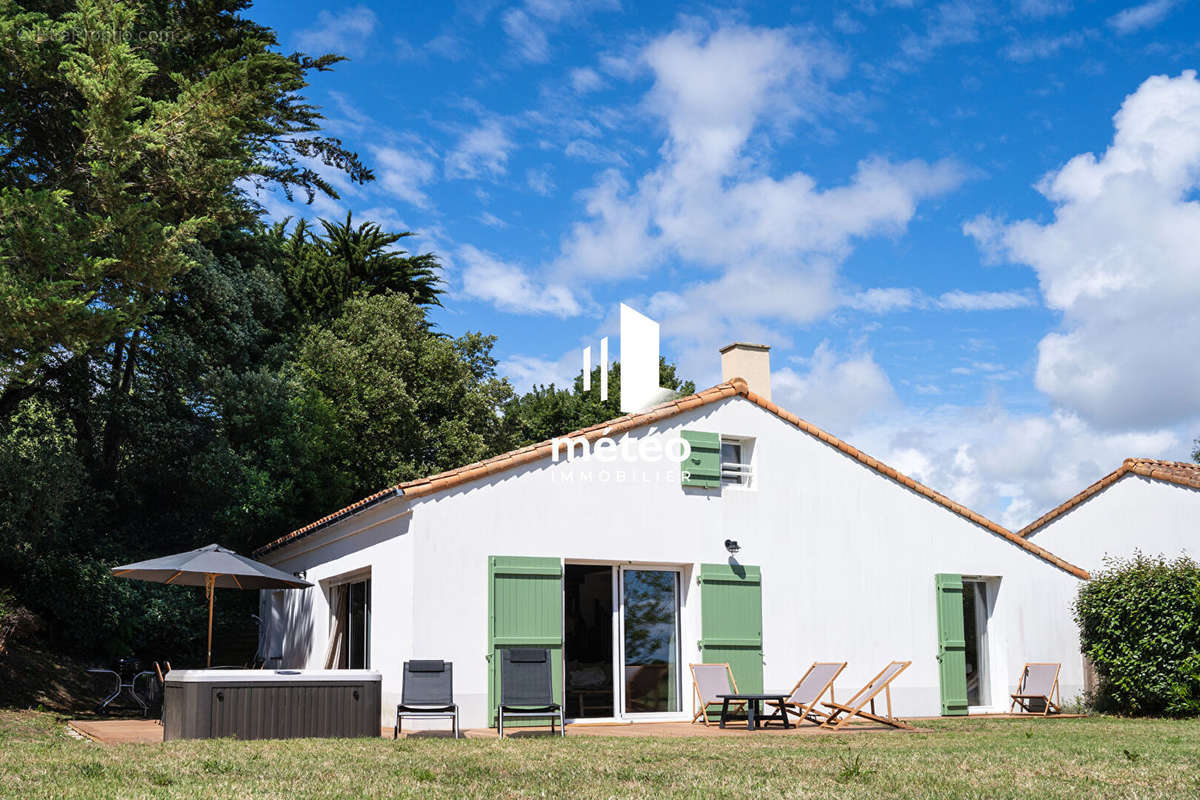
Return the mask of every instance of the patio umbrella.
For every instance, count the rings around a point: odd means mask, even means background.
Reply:
[[[116,567],[111,570],[115,576],[174,585],[205,586],[208,603],[208,633],[207,666],[211,666],[213,604],[215,588],[261,589],[304,588],[313,585],[288,573],[247,558],[214,543],[196,550]]]

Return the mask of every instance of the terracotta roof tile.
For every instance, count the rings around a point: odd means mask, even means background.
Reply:
[[[555,438],[584,438],[591,442],[603,436],[614,436],[732,396],[739,395],[883,475],[920,494],[1051,564],[1079,578],[1088,579],[1088,573],[977,513],[972,511],[871,457],[823,430],[750,391],[743,378],[734,379],[687,397],[674,399],[637,414],[629,414]],[[551,441],[545,441],[435,475],[403,483],[372,495],[286,535],[256,550],[255,555],[261,555],[288,544],[341,517],[389,496],[419,497],[458,486],[487,475],[493,475],[550,455]]]
[[[1186,487],[1200,489],[1200,464],[1189,462],[1167,461],[1145,458],[1127,458],[1118,469],[1100,479],[1020,530],[1017,535],[1026,538],[1048,523],[1091,498],[1129,474],[1134,474]]]

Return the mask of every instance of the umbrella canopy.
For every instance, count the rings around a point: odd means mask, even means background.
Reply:
[[[306,588],[313,584],[282,571],[248,558],[215,544],[195,550],[112,568],[115,576],[176,585],[208,586],[208,576],[216,576],[212,585],[216,588],[258,589],[291,588]]]
[[[205,547],[183,553],[115,567],[111,570],[115,576],[174,585],[205,586],[208,603],[208,634],[207,665],[211,666],[214,588],[233,588],[250,590],[311,587],[311,583],[269,566],[242,556],[218,545],[212,544]]]

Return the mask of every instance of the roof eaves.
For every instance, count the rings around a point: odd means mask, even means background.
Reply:
[[[383,501],[393,497],[398,497],[402,494],[397,487],[391,487],[363,498],[356,502],[289,533],[253,551],[252,555],[261,556],[280,548],[297,540],[313,534],[319,530],[354,514],[359,513]]]
[[[1023,538],[1028,537],[1047,524],[1085,502],[1129,474],[1133,474],[1190,488],[1200,489],[1200,465],[1192,464],[1188,462],[1171,462],[1145,458],[1127,458],[1118,469],[1103,477],[1018,531],[1017,535]]]

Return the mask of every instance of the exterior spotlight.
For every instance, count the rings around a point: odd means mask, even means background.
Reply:
[[[740,547],[737,541],[729,539],[725,539],[724,544],[727,551],[732,555],[736,555],[740,551]]]

